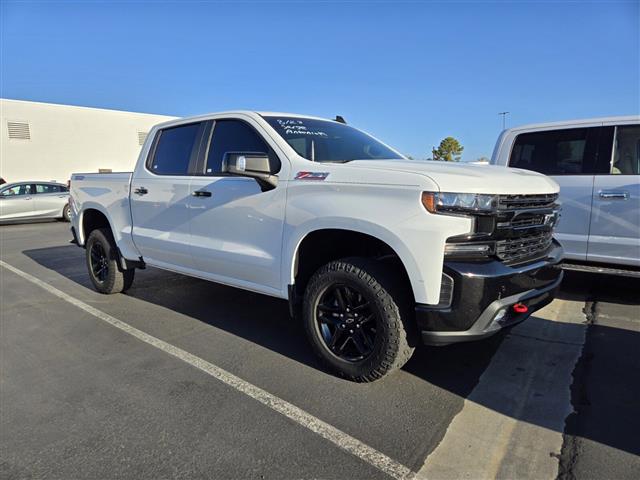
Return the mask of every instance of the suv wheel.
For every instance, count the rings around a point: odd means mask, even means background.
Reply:
[[[305,293],[303,308],[303,318],[305,329],[314,350],[330,368],[348,379],[360,382],[373,381],[404,365],[412,355],[414,348],[410,346],[409,337],[412,329],[404,323],[408,313],[409,302],[401,292],[391,293],[396,286],[401,284],[393,270],[376,261],[364,258],[348,258],[332,262],[319,269],[310,280]]]
[[[86,244],[86,262],[90,278],[96,290],[101,293],[106,294],[110,294],[123,292],[130,288],[133,282],[135,270],[131,269],[121,271],[118,265],[115,244],[111,232],[107,229],[95,229],[90,234]]]

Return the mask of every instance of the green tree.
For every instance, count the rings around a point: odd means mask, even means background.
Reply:
[[[452,137],[447,137],[441,141],[437,149],[432,149],[432,159],[442,161],[460,161],[462,152],[463,152],[464,148],[456,138]]]

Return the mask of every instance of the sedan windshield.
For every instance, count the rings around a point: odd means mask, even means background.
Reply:
[[[400,155],[365,133],[347,125],[337,122],[300,117],[287,117],[265,116],[264,118],[289,145],[301,156],[309,160],[319,162],[347,162],[353,160],[402,159]]]

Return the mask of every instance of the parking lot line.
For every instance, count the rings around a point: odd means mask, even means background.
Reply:
[[[53,295],[134,337],[195,367],[240,392],[250,397],[318,435],[370,465],[396,479],[408,479],[416,475],[410,469],[357,439],[288,402],[260,388],[201,358],[144,332],[94,307],[1,260],[0,266],[14,273],[28,281],[42,288]]]

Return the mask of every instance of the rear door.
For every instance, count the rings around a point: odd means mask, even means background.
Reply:
[[[35,194],[33,199],[34,207],[34,216],[38,217],[47,218],[53,217],[57,218],[62,216],[63,207],[68,203],[68,193],[65,187],[55,184],[39,183],[35,185]]]
[[[640,124],[630,124],[613,127],[606,127],[610,133],[609,138],[609,156],[601,155],[599,161],[604,172],[595,176],[593,195],[593,207],[587,256],[588,261],[640,266]]]
[[[193,263],[189,246],[191,240],[189,226],[189,209],[191,172],[195,166],[206,122],[195,122],[162,129],[157,133],[146,162],[138,162],[132,179],[130,199],[133,226],[132,233],[133,241],[145,260],[149,263],[169,268],[184,269],[193,269]]]
[[[4,221],[13,220],[28,219],[33,217],[34,204],[33,203],[33,193],[35,186],[31,184],[18,184],[13,186],[7,186],[0,191],[0,220]]]
[[[562,204],[561,218],[555,233],[556,237],[564,247],[566,257],[578,260],[586,260],[587,255],[594,176],[597,170],[596,164],[602,127],[590,127],[539,131],[519,134],[516,138],[510,155],[509,166],[536,171],[551,176],[560,186],[560,200]]]

